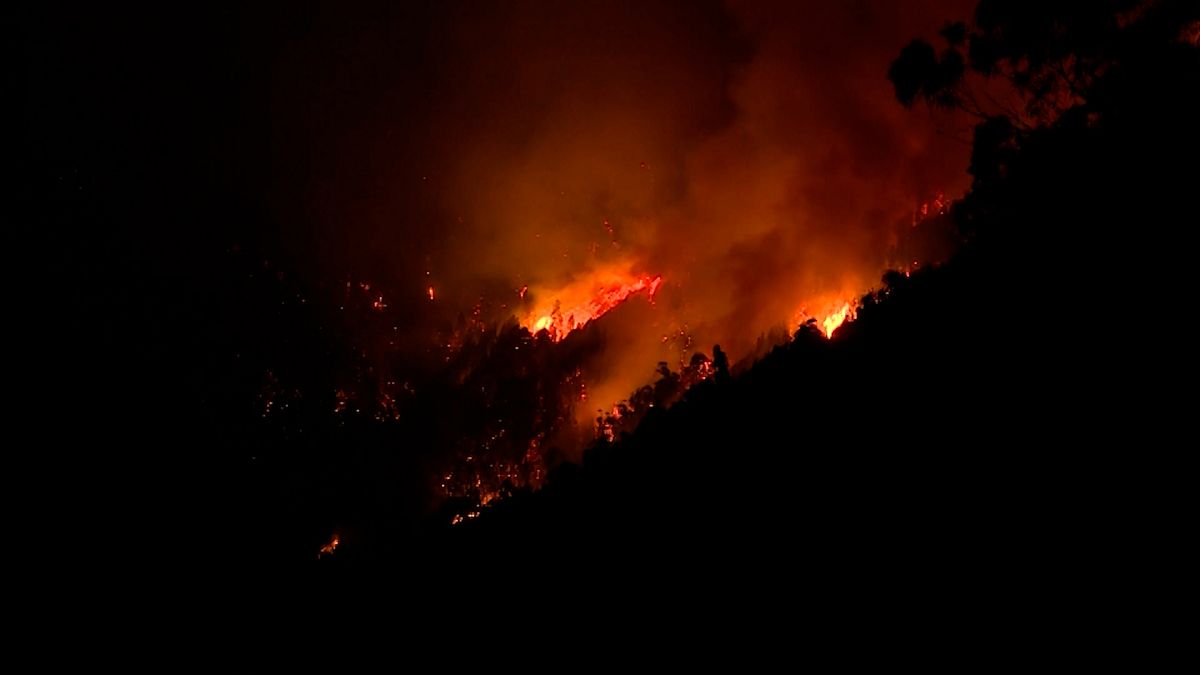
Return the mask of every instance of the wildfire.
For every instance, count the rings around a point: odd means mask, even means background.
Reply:
[[[335,533],[330,541],[325,545],[321,547],[318,554],[318,559],[326,555],[332,555],[338,546],[340,542],[339,536]]]
[[[471,511],[464,514],[456,514],[451,521],[451,525],[457,525],[467,520],[479,517],[481,511]]]
[[[855,315],[854,311],[850,303],[844,303],[841,308],[829,315],[820,322],[820,324],[827,338],[832,338],[832,333],[845,322],[848,318],[852,320]]]
[[[538,293],[535,297],[544,298],[533,311],[526,314],[521,320],[521,324],[532,332],[547,331],[553,340],[560,341],[572,331],[603,315],[634,295],[645,291],[651,300],[663,282],[660,275],[635,275],[626,271],[602,270],[556,291]]]
[[[802,307],[793,317],[794,325],[803,325],[810,322],[815,323],[827,339],[831,339],[834,332],[847,321],[853,321],[857,315],[856,302],[842,300],[840,298],[832,302],[815,303],[815,306],[824,308],[824,312],[814,312]]]

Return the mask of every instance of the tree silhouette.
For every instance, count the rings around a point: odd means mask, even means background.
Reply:
[[[1156,49],[1180,38],[1180,31],[1199,17],[1196,3],[1177,0],[1149,3],[1132,0],[1052,0],[1045,2],[982,0],[977,6],[972,27],[960,22],[948,24],[940,33],[947,46],[939,55],[930,43],[917,39],[903,48],[887,73],[899,102],[910,107],[920,99],[936,107],[956,107],[984,120],[1004,116],[1014,128],[1028,129],[1051,122],[1072,107],[1089,102],[1100,76],[1148,46]],[[1020,103],[1018,107],[971,84],[966,76],[970,72],[982,78],[1003,79]]]
[[[713,357],[714,379],[719,384],[726,384],[730,379],[729,362],[727,354],[721,349],[720,345],[714,345],[713,350]]]

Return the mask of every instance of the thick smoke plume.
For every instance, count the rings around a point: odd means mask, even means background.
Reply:
[[[311,62],[304,78],[275,84],[276,103],[306,109],[310,123],[331,128],[301,161],[311,190],[303,206],[326,263],[360,268],[411,291],[414,305],[434,286],[445,318],[485,301],[492,319],[522,314],[599,270],[663,275],[653,306],[639,296],[605,317],[608,350],[591,370],[594,402],[614,401],[651,377],[659,359],[674,364],[719,342],[735,360],[751,352],[758,337],[780,324],[792,330],[803,313],[822,314],[876,284],[899,230],[908,225],[915,202],[933,190],[958,191],[964,186],[966,146],[940,131],[928,114],[896,105],[886,74],[889,61],[913,36],[932,36],[946,18],[969,18],[967,0],[816,2],[661,3],[640,1],[624,3],[472,2],[391,13],[368,11],[330,21],[318,16],[299,31],[317,31],[338,47],[320,54],[281,51],[280,59]]]

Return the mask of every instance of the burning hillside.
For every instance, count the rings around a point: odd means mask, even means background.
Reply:
[[[343,465],[376,447],[390,453],[361,494],[404,494],[406,515],[443,504],[464,521],[509,491],[542,485],[549,471],[599,439],[617,440],[650,410],[672,405],[692,386],[743,369],[809,323],[832,340],[885,269],[921,260],[913,202],[940,214],[943,202],[925,198],[937,188],[956,195],[966,186],[966,147],[950,139],[946,117],[913,115],[894,104],[886,65],[912,35],[933,35],[959,2],[930,0],[930,12],[890,3],[573,3],[533,6],[499,2],[397,5],[368,16],[349,10],[290,9],[296,20],[280,28],[274,13],[248,8],[231,20],[262,41],[235,47],[254,50],[256,67],[228,69],[262,78],[239,83],[261,109],[215,111],[211,118],[242,120],[213,143],[214,153],[254,148],[211,183],[236,195],[227,212],[256,214],[262,232],[246,234],[232,224],[226,246],[244,251],[237,283],[272,285],[230,294],[255,309],[237,317],[231,368],[247,380],[255,434],[282,440],[252,456],[286,464],[311,455],[331,460],[303,469],[321,477],[362,474]],[[306,485],[311,494],[359,494],[358,486]],[[326,526],[314,550],[330,543]],[[339,532],[346,548],[355,536]]]
[[[1020,448],[1052,431],[1089,442],[1089,428],[1060,411],[1117,409],[1134,426],[1146,426],[1120,393],[1145,390],[1134,377],[1167,350],[1109,326],[1114,294],[1083,284],[1157,246],[1194,212],[1200,12],[1194,0],[1007,1],[1003,0],[679,0],[278,3],[268,1],[127,12],[98,2],[65,12],[27,2],[15,20],[21,133],[13,250],[35,292],[18,292],[19,388],[37,431],[75,430],[54,447],[118,449],[57,467],[50,478],[81,476],[98,498],[69,485],[67,519],[179,534],[181,560],[212,540],[236,563],[261,553],[338,568],[373,559],[406,562],[439,548],[484,572],[514,531],[551,544],[576,533],[588,550],[645,562],[648,550],[695,542],[674,568],[719,550],[736,550],[752,572],[813,526],[836,535],[811,541],[846,561],[846,537],[886,549],[947,512],[961,519],[930,536],[945,543],[967,528],[987,544],[1011,501],[1080,474],[1072,454],[967,452],[961,446]],[[536,502],[540,507],[469,556],[454,547]],[[151,490],[148,495],[99,478],[94,465]],[[1116,364],[1099,370],[1088,356],[1097,342]],[[561,552],[524,567],[532,573],[574,557]],[[88,541],[50,528],[50,535],[86,551]],[[148,561],[172,551],[147,537]],[[1121,270],[1110,287],[1146,277]],[[748,555],[757,526],[767,547]],[[1022,339],[1020,326],[1038,326],[1038,340]],[[90,512],[115,494],[118,510]],[[964,512],[973,494],[985,509]],[[984,475],[998,490],[976,491]]]
[[[545,298],[521,318],[521,324],[533,333],[545,330],[555,342],[561,340],[571,332],[602,316],[633,295],[644,292],[651,301],[662,282],[662,276],[638,275],[614,268],[585,275],[557,290],[533,291],[533,298]]]

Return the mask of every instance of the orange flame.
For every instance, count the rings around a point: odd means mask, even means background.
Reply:
[[[831,339],[833,332],[845,322],[848,318],[852,320],[856,316],[850,303],[844,303],[842,307],[822,320],[820,324],[827,338]]]
[[[560,341],[572,331],[603,315],[634,295],[646,291],[648,298],[652,299],[662,283],[662,277],[658,275],[635,275],[625,271],[609,269],[597,271],[556,291],[541,291],[533,297],[544,298],[535,309],[520,319],[520,324],[535,333],[545,329],[554,341]]]
[[[325,555],[332,555],[338,546],[340,542],[339,536],[335,533],[329,543],[321,547],[318,554],[318,559]]]
[[[848,321],[853,321],[857,315],[857,303],[852,300],[848,301],[842,300],[837,296],[832,296],[839,299],[828,302],[818,302],[813,304],[818,307],[824,307],[825,312],[812,312],[803,307],[793,315],[794,325],[802,326],[810,322],[814,322],[827,339],[832,339],[833,333],[841,326]],[[846,297],[844,294],[839,297]]]

